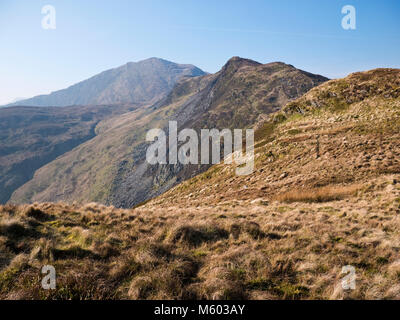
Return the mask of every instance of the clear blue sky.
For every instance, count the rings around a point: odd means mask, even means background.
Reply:
[[[29,97],[63,88],[110,68],[116,67],[130,61],[137,61],[154,56],[181,63],[191,63],[209,72],[216,72],[231,56],[239,56],[253,59],[263,63],[281,61],[292,64],[299,68],[333,78],[342,77],[352,72],[380,67],[400,67],[400,0],[373,0],[251,0],[245,1],[227,0],[159,0],[155,1],[113,0],[45,0],[0,0],[0,105],[18,97]],[[57,30],[44,30],[41,26],[41,8],[48,3],[56,8]],[[356,8],[357,30],[344,30],[341,26],[341,8],[348,3]]]

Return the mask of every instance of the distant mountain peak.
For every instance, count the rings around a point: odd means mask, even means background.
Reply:
[[[156,63],[174,64],[175,63],[161,58],[156,57],[152,57],[150,58],[149,58],[137,61],[131,61],[126,64],[128,65],[139,64]]]
[[[54,106],[87,105],[124,104],[152,104],[167,94],[181,78],[205,75],[206,73],[193,65],[187,64],[179,64],[159,58],[153,57],[148,59],[137,62],[129,62],[119,67],[107,70],[88,79],[80,82],[65,89],[56,91],[48,95],[42,95],[10,104],[9,106]]]

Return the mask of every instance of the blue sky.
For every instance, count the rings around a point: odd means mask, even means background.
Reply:
[[[253,0],[243,1],[175,0],[143,1],[125,0],[102,1],[87,0],[83,1],[71,0],[0,0],[0,105],[19,97],[29,97],[64,88],[107,69],[119,66],[129,61],[137,61],[151,57],[158,57],[181,63],[191,63],[209,72],[217,72],[231,56],[240,56],[263,62],[282,61],[308,71],[334,78],[345,76],[349,73],[379,67],[400,67],[400,0],[374,0]],[[48,3],[56,8],[56,30],[44,30],[41,26],[41,8]],[[341,25],[343,5],[355,6],[357,22],[356,30],[344,30]]]

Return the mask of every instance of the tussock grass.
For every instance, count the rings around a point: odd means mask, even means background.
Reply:
[[[25,215],[28,217],[33,218],[39,221],[43,221],[50,220],[51,218],[50,216],[41,210],[34,207],[28,207],[26,211],[25,210]]]
[[[362,187],[359,185],[353,185],[349,186],[326,186],[317,188],[303,189],[299,189],[290,191],[276,195],[273,199],[280,202],[284,202],[288,203],[297,202],[319,203],[324,202],[335,201],[340,200],[351,195],[353,195]]]
[[[213,242],[217,241],[221,239],[226,239],[229,237],[229,233],[225,230],[216,226],[210,225],[205,225],[195,226],[185,225],[181,226],[174,230],[170,236],[171,241],[174,243],[180,243],[185,245],[194,246],[198,246],[205,242]]]

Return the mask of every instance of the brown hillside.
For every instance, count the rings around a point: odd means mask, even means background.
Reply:
[[[1,206],[0,239],[0,298],[17,298],[100,299],[109,298],[154,299],[335,299],[347,298],[368,299],[399,299],[400,249],[400,148],[398,143],[400,132],[400,70],[378,69],[322,84],[258,125],[254,173],[248,176],[234,176],[234,166],[217,165],[202,174],[179,185],[157,198],[135,209],[126,210],[92,204],[86,206],[45,203],[28,206]],[[40,288],[40,267],[45,264],[54,264],[58,274],[57,290],[45,291]],[[356,290],[342,290],[342,266],[353,265],[356,273]]]

